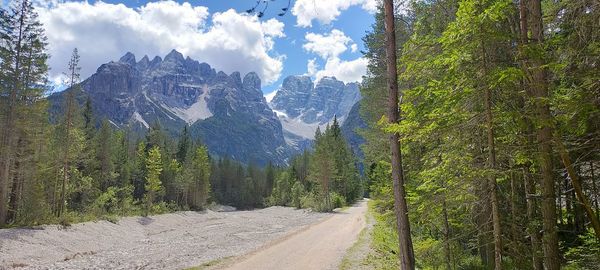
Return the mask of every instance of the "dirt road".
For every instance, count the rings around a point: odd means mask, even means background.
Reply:
[[[237,270],[257,269],[268,270],[301,269],[305,270],[312,269],[337,269],[347,249],[351,247],[366,224],[365,219],[365,214],[367,210],[366,201],[360,201],[356,205],[336,214],[322,222],[312,225],[301,231],[283,238],[274,243],[240,258],[232,265],[227,266],[226,269]]]
[[[244,255],[282,237],[317,223],[334,215],[284,207],[272,207],[253,211],[217,212],[208,211],[203,213],[191,212],[180,212],[149,217],[124,217],[116,224],[106,221],[79,223],[66,228],[54,225],[42,226],[35,229],[0,229],[0,270],[16,268],[21,269],[184,269],[224,258]]]

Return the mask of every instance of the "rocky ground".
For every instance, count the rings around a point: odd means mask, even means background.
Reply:
[[[178,269],[195,266],[223,258],[245,254],[262,246],[271,241],[331,215],[283,207],[271,207],[265,209],[250,211],[214,212],[209,210],[201,213],[193,212],[183,212],[147,217],[125,217],[115,224],[107,221],[87,222],[66,227],[51,225],[33,229],[0,229],[0,269]]]

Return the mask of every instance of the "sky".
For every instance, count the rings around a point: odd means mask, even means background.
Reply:
[[[237,71],[243,74],[254,71],[261,77],[264,94],[271,93],[280,86],[284,78],[290,75],[308,75],[317,81],[324,76],[333,76],[345,82],[359,82],[366,71],[367,62],[360,51],[364,49],[362,38],[373,23],[378,0],[293,0],[286,16],[278,16],[282,8],[287,6],[287,0],[271,0],[263,18],[245,12],[256,4],[256,0],[230,0],[152,1],[131,0],[125,1],[80,1],[36,0],[37,11],[44,26],[49,43],[48,50],[50,54],[50,79],[59,83],[74,47],[78,48],[81,58],[81,77],[88,78],[101,64],[111,61],[116,61],[127,52],[135,53],[137,61],[147,54],[151,60],[155,56],[165,57],[173,48],[193,59],[210,64],[213,68],[229,73]]]

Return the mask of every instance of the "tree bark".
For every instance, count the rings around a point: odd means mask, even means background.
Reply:
[[[6,124],[3,137],[3,143],[2,148],[3,152],[0,161],[0,226],[6,224],[7,214],[7,202],[9,190],[9,186],[11,183],[11,171],[16,153],[15,148],[15,144],[18,140],[18,136],[15,125],[17,116],[18,99],[17,94],[21,86],[20,79],[23,38],[25,23],[26,3],[22,2],[18,15],[18,36],[15,45],[14,43],[15,66],[12,72],[10,90],[8,104],[8,108]]]
[[[487,131],[488,157],[488,168],[492,171],[490,176],[488,177],[489,201],[491,207],[494,243],[494,261],[495,269],[498,270],[502,269],[502,249],[501,228],[497,192],[497,186],[495,174],[496,164],[496,157],[494,136],[493,118],[491,96],[491,91],[488,86],[484,86],[485,101],[485,111]],[[487,73],[487,62],[484,42],[482,40],[482,56],[484,75]]]
[[[595,198],[594,200],[596,215],[597,218],[600,219],[600,212],[598,198],[600,194],[598,193],[598,189],[595,177],[594,165],[593,161],[590,161],[591,178],[593,190]]]
[[[395,132],[389,136],[392,157],[391,158],[394,195],[394,205],[398,232],[399,248],[400,269],[407,270],[414,269],[414,255],[410,230],[410,225],[408,217],[408,210],[405,195],[405,185],[402,165],[401,148],[399,134]],[[384,0],[384,5],[387,67],[387,85],[389,94],[388,99],[388,120],[390,124],[394,124],[398,122],[399,118],[398,97],[398,75],[396,63],[396,46],[394,9],[393,0]]]
[[[532,254],[532,265],[534,270],[543,270],[543,262],[541,254],[540,245],[541,240],[540,239],[539,228],[536,221],[537,219],[537,208],[534,196],[536,195],[535,182],[528,170],[528,166],[523,167],[524,185],[526,192],[527,213],[528,225],[527,231],[529,235]]]
[[[560,267],[560,258],[558,246],[558,238],[556,226],[555,182],[554,182],[552,158],[552,136],[553,132],[552,121],[553,121],[548,102],[548,87],[546,79],[546,72],[543,59],[536,57],[531,60],[531,85],[538,124],[537,132],[537,141],[539,148],[539,156],[541,170],[542,204],[543,230],[544,231],[542,239],[545,261],[545,268],[549,270],[558,270]],[[529,8],[531,25],[532,43],[541,50],[543,45],[543,26],[541,4],[541,0],[531,0]]]

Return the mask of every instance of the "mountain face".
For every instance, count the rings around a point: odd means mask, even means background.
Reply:
[[[358,130],[367,128],[367,125],[360,115],[360,102],[356,102],[351,109],[346,118],[344,122],[341,126],[341,131],[343,135],[346,139],[356,157],[360,160],[364,159],[364,154],[360,146],[361,145],[366,142],[362,136],[358,134]]]
[[[176,134],[187,124],[193,137],[199,137],[213,155],[230,157],[243,162],[253,162],[257,164],[265,164],[269,162],[283,163],[289,155],[279,120],[268,105],[262,94],[260,77],[254,73],[247,74],[242,78],[240,73],[236,72],[229,75],[216,71],[207,64],[183,57],[182,53],[172,50],[163,60],[158,56],[151,60],[146,55],[138,62],[133,54],[128,53],[116,62],[111,62],[101,65],[93,75],[81,83],[83,94],[91,99],[94,112],[101,118],[105,118],[118,128],[129,127],[142,133],[154,123],[158,123],[172,135]],[[63,94],[61,93],[49,99],[58,101]],[[86,100],[80,96],[78,100]]]
[[[273,98],[269,104],[273,110],[277,114],[282,125],[287,143],[296,149],[300,150],[307,147],[314,136],[317,126],[322,129],[336,117],[340,123],[344,122],[352,108],[360,99],[360,95],[358,84],[354,83],[345,84],[334,77],[324,77],[315,85],[309,76],[290,76],[285,78],[281,87]]]

